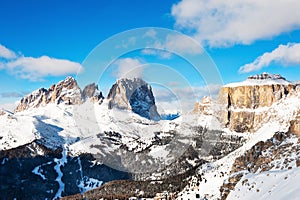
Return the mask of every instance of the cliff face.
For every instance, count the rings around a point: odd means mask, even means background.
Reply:
[[[160,119],[160,115],[158,114],[157,109],[155,104],[155,100],[152,91],[151,86],[142,80],[137,78],[129,79],[125,78],[119,80],[114,84],[110,90],[108,97],[109,101],[109,109],[115,108],[132,110],[135,113],[141,116],[149,119],[158,120]]]
[[[222,110],[219,116],[221,122],[232,130],[239,132],[243,132],[247,131],[251,132],[256,130],[261,124],[262,120],[268,117],[268,113],[262,111],[264,108],[269,107],[275,102],[292,94],[296,92],[296,86],[278,75],[270,75],[265,73],[263,74],[249,77],[246,81],[239,83],[228,84],[221,88],[219,95],[219,101],[222,106]]]
[[[49,89],[41,88],[35,91],[21,99],[20,102],[14,112],[20,112],[28,109],[47,105],[49,103],[72,105],[77,105],[89,100],[95,103],[101,104],[104,99],[102,92],[99,91],[98,86],[94,83],[88,85],[81,91],[75,79],[71,77],[67,77],[66,79],[56,84],[52,85]],[[159,120],[160,116],[157,111],[151,86],[143,80],[136,78],[132,79],[120,79],[111,88],[108,96],[109,104],[109,109],[115,108],[122,109],[127,109],[132,111],[143,117],[154,120]]]
[[[291,132],[297,134],[299,137],[300,135],[300,112],[299,110],[295,118],[295,119],[290,122],[289,132]]]
[[[75,104],[79,104],[82,103],[81,91],[74,78],[68,76],[65,80],[61,81],[55,85],[55,84],[50,87],[49,89],[41,88],[28,95],[23,98],[22,98],[20,102],[15,110],[17,112],[23,111],[29,108],[34,107],[34,108],[38,107],[42,105],[43,106],[49,103],[54,103],[58,104],[63,103],[71,105]]]
[[[212,111],[211,107],[212,103],[212,99],[208,97],[205,96],[203,97],[201,102],[196,102],[194,105],[194,109],[193,107],[192,113],[195,114],[200,113],[206,115],[212,115]]]
[[[99,91],[98,87],[99,86],[94,83],[90,84],[86,86],[85,87],[82,92],[82,98],[85,100],[90,99],[94,102],[98,102],[100,104],[102,103],[104,98],[102,93],[103,92]]]

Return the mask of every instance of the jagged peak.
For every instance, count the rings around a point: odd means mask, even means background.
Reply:
[[[149,84],[142,79],[140,78],[120,78],[122,79],[118,79],[116,82],[116,84],[121,84],[125,86],[127,86],[131,88],[132,87],[134,89],[140,86],[145,85],[150,89],[151,87]]]
[[[110,90],[107,98],[109,99],[112,98],[112,92],[117,86],[121,86],[125,89],[127,97],[131,96],[132,94],[138,87],[143,86],[147,86],[148,91],[149,90],[152,90],[150,85],[142,79],[140,78],[121,78],[116,81],[116,82],[111,88]]]
[[[160,117],[158,113],[156,108],[155,101],[152,91],[151,86],[143,80],[139,78],[124,78],[117,80],[110,90],[108,95],[109,103],[109,109],[115,108],[132,110],[133,112],[149,119],[153,119],[158,120]]]
[[[94,83],[93,83],[86,85],[82,91],[82,97],[85,102],[87,99],[91,99],[95,102],[99,102],[101,104],[103,101],[104,97],[102,93],[98,88],[98,85]]]
[[[23,111],[28,109],[31,108],[36,108],[42,105],[45,105],[49,103],[54,103],[59,104],[63,102],[66,104],[78,104],[82,102],[81,93],[81,91],[76,81],[73,77],[69,76],[64,79],[65,80],[60,81],[56,84],[51,85],[49,89],[41,88],[38,89],[27,95],[20,100],[20,102],[15,110],[17,112]]]
[[[59,81],[57,84],[58,84],[62,82],[71,82],[75,81],[76,82],[75,78],[71,76],[67,76],[64,80]]]
[[[247,78],[253,80],[253,79],[256,80],[265,80],[269,79],[274,80],[282,79],[283,80],[287,80],[279,74],[273,74],[266,72],[261,73],[263,74],[258,74],[250,76]]]
[[[146,82],[142,79],[137,77],[131,78],[124,77],[126,78],[121,78],[116,81],[117,82],[144,82],[144,83]]]

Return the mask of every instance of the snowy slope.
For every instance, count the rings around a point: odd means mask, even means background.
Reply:
[[[225,85],[222,87],[232,87],[247,86],[251,86],[268,85],[291,85],[292,83],[288,81],[281,79],[272,79],[258,80],[248,79],[246,80],[241,82],[231,83]]]
[[[145,161],[142,158],[136,162],[142,162],[146,165],[154,161],[158,162],[163,161],[168,157],[170,162],[175,160],[178,155],[168,145],[158,144],[158,141],[170,140],[177,139],[181,142],[189,144],[191,140],[197,133],[191,126],[201,125],[205,126],[211,122],[212,118],[198,118],[198,116],[182,116],[173,121],[166,120],[156,121],[149,120],[138,115],[128,110],[108,109],[108,101],[104,99],[104,103],[100,104],[89,101],[81,105],[69,105],[49,103],[45,106],[41,106],[37,108],[31,108],[24,111],[13,114],[0,116],[0,119],[7,128],[1,129],[1,135],[7,144],[2,146],[4,148],[12,148],[29,143],[37,139],[46,146],[53,149],[60,147],[65,147],[70,155],[79,155],[83,153],[87,153],[98,154],[104,156],[110,154],[114,155],[119,152],[121,145],[129,152],[143,154],[150,158]],[[179,130],[182,134],[178,136],[174,132]],[[219,125],[215,119],[215,124]],[[142,152],[147,149],[147,153]],[[10,116],[11,120],[6,116]]]
[[[24,144],[29,143],[36,139],[40,137],[39,133],[36,128],[35,125],[37,121],[35,118],[28,116],[16,116],[10,113],[6,112],[4,114],[0,116],[0,122],[1,126],[0,133],[0,150],[5,150],[17,147]]]
[[[289,170],[281,170],[264,172],[257,174],[249,174],[243,177],[236,186],[236,189],[232,191],[229,195],[227,199],[230,200],[236,199],[249,200],[257,199],[272,200],[278,199],[279,200],[283,199],[290,200],[298,200],[300,196],[300,187],[299,183],[300,179],[300,168],[296,168]]]
[[[192,191],[196,190],[198,194],[202,197],[207,197],[210,199],[216,199],[220,198],[220,188],[223,184],[225,180],[229,178],[231,169],[234,162],[236,158],[242,155],[254,145],[260,141],[265,141],[273,136],[275,132],[287,132],[290,125],[290,121],[294,119],[297,113],[300,109],[300,103],[299,105],[300,97],[299,93],[286,98],[282,99],[278,102],[273,104],[270,108],[266,108],[269,116],[268,121],[263,121],[264,125],[255,133],[241,133],[248,137],[247,142],[243,146],[221,159],[214,162],[209,163],[205,164],[199,168],[198,175],[201,175],[201,181],[197,175],[193,177],[190,183],[183,192],[180,193],[178,199],[186,195]],[[238,134],[228,130],[224,130],[229,134]],[[197,183],[201,185],[198,188]],[[237,196],[242,194],[241,191]],[[239,184],[236,190],[238,190]],[[232,199],[236,199],[233,196]]]
[[[264,73],[251,76],[248,77],[245,81],[233,83],[230,83],[224,86],[225,87],[233,87],[246,86],[250,86],[269,85],[291,85],[292,83],[288,81],[280,75],[278,74],[271,74],[264,72]]]
[[[113,164],[106,160],[109,156],[114,161],[119,159],[125,169],[137,170],[147,166],[157,169],[163,165],[167,166],[178,158],[188,145],[196,146],[199,133],[195,128],[204,127],[210,130],[219,130],[226,136],[242,137],[248,140],[242,146],[226,156],[218,160],[209,157],[203,157],[210,162],[199,167],[196,175],[192,177],[189,185],[179,194],[179,198],[188,198],[193,199],[190,194],[198,194],[202,197],[206,196],[210,199],[220,199],[220,189],[224,182],[231,176],[230,172],[236,159],[241,156],[258,142],[267,140],[273,136],[275,132],[287,132],[291,121],[300,109],[300,95],[293,94],[283,98],[269,107],[265,107],[255,110],[255,112],[265,112],[269,115],[264,118],[262,127],[254,133],[237,133],[223,128],[214,115],[194,114],[185,114],[171,121],[167,120],[153,121],[140,116],[129,110],[109,109],[108,100],[104,100],[102,104],[96,103],[88,100],[82,104],[76,105],[71,105],[51,103],[37,108],[31,108],[14,114],[5,112],[0,115],[1,128],[0,133],[0,150],[11,149],[37,140],[49,148],[56,149],[62,147],[62,157],[54,160],[54,169],[58,175],[56,179],[59,186],[55,197],[61,197],[64,190],[65,184],[62,180],[63,174],[61,169],[67,162],[67,156],[78,156],[84,153],[90,153],[97,156],[95,163]],[[271,199],[278,197],[293,199],[297,194],[298,187],[294,185],[300,176],[296,175],[298,171],[293,160],[293,168],[289,171],[286,166],[283,170],[273,170],[261,173],[247,173],[236,186],[236,190],[229,194],[229,199],[249,199],[258,198],[262,196]],[[81,182],[78,182],[78,186],[82,192],[101,185],[103,181],[81,175]],[[249,79],[239,85],[291,84],[287,80],[274,78],[263,80]],[[44,175],[40,169],[41,165],[37,165],[32,172],[44,179]],[[291,196],[284,196],[279,191],[283,191],[288,188],[293,192]],[[187,160],[193,166],[197,166],[195,160]],[[241,184],[247,179],[249,185]],[[242,111],[254,111],[250,109],[242,109]],[[230,84],[229,87],[234,87],[238,84]],[[63,90],[63,94],[68,94],[67,90]],[[279,184],[284,180],[286,184]],[[81,166],[79,158],[78,165]],[[208,138],[212,140],[217,138]],[[174,141],[176,146],[171,141]],[[155,165],[157,163],[162,165]]]
[[[74,155],[78,155],[82,153],[91,153],[98,156],[100,163],[102,158],[107,159],[110,155],[115,159],[120,156],[121,163],[126,168],[131,170],[143,170],[143,167],[136,169],[138,166],[145,166],[151,170],[160,168],[156,164],[164,166],[168,163],[174,162],[184,152],[184,148],[174,151],[175,140],[190,145],[193,137],[197,136],[197,131],[193,130],[193,126],[205,125],[211,122],[212,118],[204,118],[200,121],[197,116],[182,116],[172,121],[167,120],[153,121],[142,117],[128,110],[108,109],[108,101],[106,99],[101,105],[95,104],[89,106],[83,105],[86,109],[82,109],[85,111],[90,109],[90,112],[80,112],[76,113],[76,121],[80,123],[80,131],[85,135],[77,142],[69,146],[70,152]],[[106,164],[111,165],[110,161],[106,161]],[[91,113],[94,112],[94,118]],[[120,167],[115,165],[112,167]],[[178,131],[181,135],[177,134]]]

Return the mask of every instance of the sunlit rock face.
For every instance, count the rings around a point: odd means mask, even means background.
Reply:
[[[82,96],[83,100],[91,99],[94,102],[98,102],[100,104],[102,103],[104,98],[102,93],[103,92],[99,91],[98,87],[99,86],[94,83],[90,84],[86,86],[85,87],[82,92]]]
[[[253,132],[262,125],[262,121],[269,117],[268,113],[266,108],[271,107],[273,103],[277,102],[283,98],[296,93],[296,85],[288,81],[284,78],[279,75],[274,75],[266,73],[262,74],[248,77],[248,79],[242,82],[237,83],[233,83],[223,86],[220,91],[218,100],[222,107],[219,118],[224,125],[228,127],[232,130],[239,132]]]
[[[124,78],[118,80],[111,88],[108,96],[109,102],[109,109],[115,108],[132,110],[134,113],[138,114],[143,117],[154,120],[159,120],[160,116],[157,111],[156,105],[155,104],[155,100],[153,95],[151,86],[147,83],[141,79],[137,78],[131,79]]]
[[[52,85],[49,89],[41,88],[22,98],[15,110],[17,112],[23,111],[30,108],[36,108],[40,106],[44,106],[49,103],[53,103],[60,104],[62,103],[70,105],[74,105],[82,103],[82,100],[81,91],[75,79],[71,77],[67,77],[65,80],[61,81],[56,84]]]

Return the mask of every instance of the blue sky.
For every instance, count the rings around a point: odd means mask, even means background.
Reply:
[[[132,0],[127,1],[115,0],[74,0],[45,0],[41,1],[29,0],[2,0],[0,10],[0,106],[5,107],[19,99],[25,94],[40,87],[48,87],[69,75],[76,76],[78,70],[82,73],[89,72],[83,62],[97,45],[116,34],[132,29],[144,27],[159,27],[177,31],[188,35],[201,44],[216,66],[224,83],[244,80],[249,75],[263,72],[278,73],[293,81],[299,80],[300,64],[300,15],[297,9],[300,7],[299,1],[293,0],[287,2],[266,0],[262,2],[249,0],[226,2],[214,0],[208,2],[203,0],[179,0],[175,1],[167,0],[162,1]],[[130,52],[120,57],[119,61],[115,61],[108,70],[99,87],[106,93],[110,84],[114,82],[121,70],[128,69],[128,65],[147,65],[147,63],[155,63],[168,66],[185,75],[193,87],[202,87],[204,81],[193,75],[193,72],[186,62],[176,55],[169,55],[166,51],[170,45],[160,45],[163,50]],[[175,44],[171,42],[172,48],[186,48],[185,44],[179,42]]]

